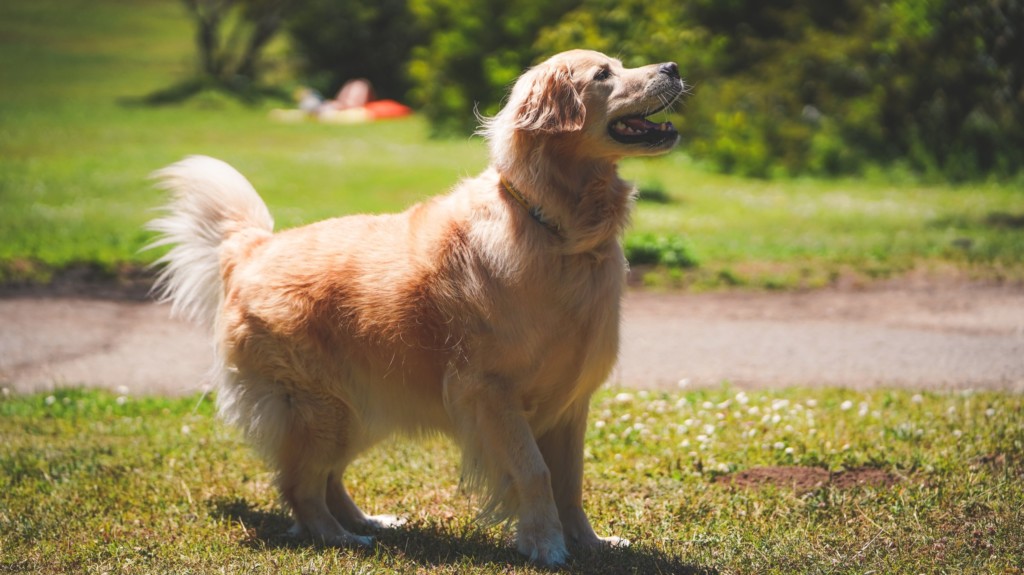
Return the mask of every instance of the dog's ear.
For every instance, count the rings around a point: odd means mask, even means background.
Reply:
[[[520,81],[524,86],[517,86],[515,92],[519,92],[510,104],[514,106],[514,125],[516,130],[550,132],[570,132],[582,130],[584,123],[586,112],[582,97],[573,83],[569,69],[565,66],[543,65],[528,71]]]

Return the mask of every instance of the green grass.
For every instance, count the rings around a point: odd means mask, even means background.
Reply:
[[[175,107],[145,107],[130,102],[187,78],[193,62],[192,30],[182,4],[174,0],[7,0],[0,7],[0,281],[46,278],[52,270],[83,262],[108,270],[151,262],[157,254],[137,252],[150,239],[140,228],[163,199],[146,178],[152,171],[190,154],[208,154],[227,160],[249,176],[269,204],[280,228],[347,213],[395,211],[449,188],[461,177],[475,174],[486,165],[486,149],[481,139],[431,140],[421,119],[358,126],[288,125],[269,121],[266,106],[245,107],[212,92]],[[696,266],[649,275],[651,283],[712,287],[730,285],[779,287],[824,285],[846,275],[870,279],[923,269],[994,278],[1024,278],[1024,194],[1020,185],[994,183],[960,187],[896,182],[891,175],[836,181],[806,180],[761,181],[711,174],[677,153],[659,160],[626,162],[623,169],[657,202],[641,202],[631,235],[649,239],[648,245],[685,245]],[[287,79],[287,67],[274,73]]]
[[[565,572],[591,573],[1022,573],[1024,554],[1024,397],[997,393],[916,394],[898,391],[793,390],[744,393],[725,386],[715,390],[675,393],[604,391],[595,398],[586,446],[586,505],[597,530],[631,538],[630,549],[573,558]],[[542,572],[525,563],[511,547],[508,533],[475,525],[472,500],[458,490],[457,454],[446,440],[396,441],[376,449],[354,464],[349,480],[355,498],[371,512],[395,512],[410,519],[405,527],[383,534],[371,549],[328,548],[282,536],[291,523],[276,501],[269,472],[230,430],[216,420],[209,400],[120,397],[97,391],[64,390],[48,395],[3,395],[0,406],[0,571],[43,573],[320,573],[441,573]],[[800,466],[834,471],[876,469],[895,483],[840,487],[833,484],[797,491],[783,484],[746,489],[720,480],[725,475],[762,466]]]

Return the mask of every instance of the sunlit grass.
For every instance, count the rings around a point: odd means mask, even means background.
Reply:
[[[597,530],[630,538],[634,545],[625,551],[573,558],[567,572],[869,573],[1019,573],[1024,556],[1024,398],[998,393],[919,393],[899,391],[791,390],[752,393],[724,387],[690,393],[603,391],[594,399],[586,450],[586,505]],[[354,496],[368,511],[398,513],[410,519],[407,527],[381,535],[377,546],[368,550],[328,548],[284,537],[290,521],[276,500],[269,472],[229,428],[215,420],[210,400],[143,398],[67,390],[32,396],[3,395],[0,404],[0,565],[6,570],[42,573],[91,572],[401,572],[438,573],[541,572],[522,562],[501,528],[485,529],[474,523],[475,505],[458,487],[457,453],[447,440],[399,441],[380,446],[355,463],[348,477]],[[782,483],[749,490],[720,481],[725,475],[764,466],[841,470],[878,469],[894,483],[795,490]]]
[[[351,213],[396,211],[450,188],[459,178],[480,172],[487,164],[486,145],[478,138],[431,140],[422,119],[349,126],[274,123],[267,118],[272,102],[249,108],[216,94],[205,94],[181,106],[155,108],[137,105],[138,98],[186,78],[194,64],[193,31],[181,2],[160,0],[141,4],[112,0],[9,0],[0,7],[0,280],[43,279],[52,271],[79,262],[108,269],[150,263],[158,254],[138,252],[150,237],[140,229],[163,199],[147,178],[151,172],[192,153],[212,155],[232,163],[251,179],[269,204],[280,228]],[[648,282],[661,285],[783,287],[828,285],[847,275],[862,281],[930,268],[989,279],[1024,277],[1024,197],[1019,186],[992,183],[967,186],[923,185],[884,174],[865,179],[757,181],[709,173],[679,152],[663,159],[626,161],[622,171],[644,189],[657,191],[658,202],[640,202],[630,235],[666,238],[665,245],[678,245],[681,237],[696,266],[648,275]]]

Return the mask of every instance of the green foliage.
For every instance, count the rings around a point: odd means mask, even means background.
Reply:
[[[689,151],[724,171],[759,177],[808,173],[827,175],[859,173],[875,165],[900,165],[925,174],[959,179],[1017,174],[1024,161],[1024,58],[1024,6],[1014,0],[978,3],[971,0],[834,2],[803,0],[767,4],[750,0],[687,0],[611,0],[499,1],[407,0],[413,23],[403,37],[396,27],[377,42],[387,45],[424,34],[411,50],[407,66],[410,99],[428,117],[435,132],[469,132],[474,125],[472,111],[477,106],[486,115],[496,111],[508,85],[528,65],[563,49],[586,47],[619,56],[628,67],[655,61],[676,60],[695,92],[678,119]]]
[[[181,0],[192,20],[195,29],[194,36],[197,51],[198,75],[202,81],[216,83],[229,93],[238,91],[244,94],[258,85],[264,68],[263,53],[277,34],[292,3],[286,0]],[[193,95],[187,90],[172,90],[161,91],[165,98],[168,94]]]
[[[531,46],[533,38],[545,23],[555,18],[573,4],[574,0],[446,0],[410,0],[409,5],[420,28],[430,31],[428,40],[414,49],[407,70],[414,87],[409,94],[410,100],[430,121],[435,133],[469,133],[478,125],[473,111],[488,115],[496,113],[507,88],[526,67],[544,54]]]
[[[294,49],[301,58],[301,68],[310,83],[327,94],[334,94],[346,81],[356,78],[366,78],[371,82],[377,97],[404,99],[410,85],[405,69],[411,57],[412,46],[423,44],[427,39],[426,32],[414,18],[408,0],[379,0],[372,2],[361,0],[304,0],[295,7],[287,25]]]
[[[662,265],[669,268],[692,268],[698,266],[698,261],[691,252],[685,240],[679,236],[665,236],[646,233],[648,234],[634,234],[627,236],[623,247],[628,261],[634,265]]]

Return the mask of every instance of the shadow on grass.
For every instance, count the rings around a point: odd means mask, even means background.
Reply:
[[[407,525],[400,528],[384,531],[374,535],[375,545],[364,548],[352,548],[351,552],[368,560],[379,560],[383,557],[412,562],[423,567],[436,567],[458,565],[467,567],[492,568],[498,572],[515,565],[526,566],[528,562],[509,544],[505,544],[477,529],[460,530],[442,525]],[[584,553],[576,552],[559,572],[596,574],[631,573],[669,573],[687,575],[717,575],[716,569],[684,563],[680,558],[638,545],[626,548]],[[236,521],[243,525],[249,535],[243,544],[254,549],[285,549],[322,548],[322,544],[309,539],[296,538],[287,534],[292,522],[284,514],[257,509],[243,498],[221,498],[208,501],[213,517]]]

